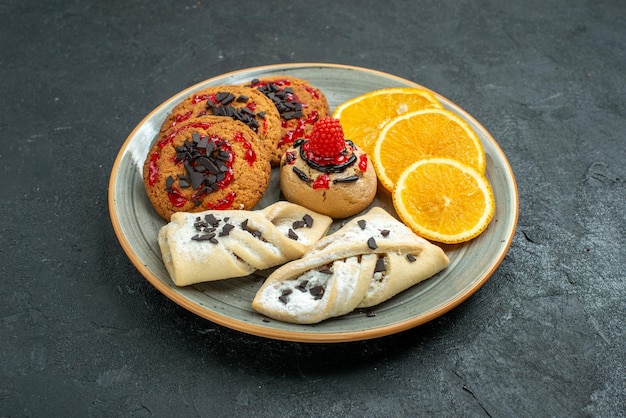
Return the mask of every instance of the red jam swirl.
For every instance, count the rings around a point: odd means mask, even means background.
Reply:
[[[150,186],[154,186],[156,183],[158,179],[159,169],[157,163],[158,159],[160,158],[160,154],[157,152],[155,152],[151,154],[150,159],[148,177],[148,181]]]
[[[174,119],[169,125],[169,129],[173,128],[186,121],[192,116],[192,110],[183,114],[175,114]],[[176,135],[177,131],[174,131],[167,136],[158,143],[160,148],[164,148],[167,144],[171,142],[174,136]]]
[[[188,200],[182,194],[179,190],[173,187],[168,191],[168,197],[173,206],[178,208],[182,207],[186,204]]]
[[[283,128],[287,127],[291,121],[295,120],[296,122],[295,126],[289,131],[285,134],[278,144],[276,148],[280,148],[293,142],[304,137],[306,125],[314,125],[319,118],[319,113],[317,110],[313,110],[306,119],[301,118],[297,119],[287,120],[283,120],[282,123]]]
[[[219,189],[223,189],[227,187],[231,184],[234,179],[234,176],[232,170],[229,170],[229,171],[225,173],[225,175],[224,179],[218,182],[218,187]]]
[[[173,139],[176,135],[178,132],[178,130],[175,130],[173,131],[162,139],[158,144],[159,148],[163,149],[166,146],[171,143],[172,143]]]
[[[256,161],[256,154],[252,148],[252,146],[244,137],[243,133],[239,132],[235,132],[233,139],[238,142],[242,143],[243,148],[246,150],[244,154],[244,158],[248,163],[251,167]]]
[[[313,97],[316,99],[319,99],[320,97],[318,92],[316,89],[309,86],[305,86],[305,90]]]
[[[205,205],[208,209],[213,210],[223,210],[228,208],[231,207],[234,202],[236,195],[234,192],[229,192],[225,197],[221,199],[216,202],[209,202]]]
[[[197,128],[207,129],[211,127],[213,125],[209,122],[195,122],[185,126],[184,128],[192,127]]]
[[[164,137],[158,142],[158,146],[162,149],[169,144],[172,143],[174,137],[183,130],[193,126],[199,125],[199,123],[190,124],[184,125],[172,130],[169,134]],[[191,111],[184,114],[175,114],[175,121],[170,124],[170,129],[176,127],[181,123],[187,120],[191,117],[192,113]],[[211,126],[206,122],[201,126],[196,126],[202,128]]]
[[[215,101],[215,95],[213,94],[205,94],[201,95],[194,95],[192,98],[192,104],[197,104],[201,102],[203,102],[210,99],[210,100]]]
[[[181,126],[178,128],[173,130],[166,136],[160,141],[158,143],[159,148],[163,149],[167,145],[172,143],[175,136],[186,129],[191,128],[199,128],[206,129],[211,128],[212,124],[208,122],[195,122]],[[188,116],[184,119],[181,119],[181,121],[188,119]],[[185,114],[190,116],[191,112]],[[173,127],[177,125],[173,124],[170,126]]]

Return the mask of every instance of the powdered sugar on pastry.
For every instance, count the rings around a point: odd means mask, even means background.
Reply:
[[[440,248],[414,234],[409,228],[380,208],[373,208],[367,214],[354,218],[336,232],[322,239],[302,258],[283,265],[271,274],[257,293],[252,303],[253,308],[264,315],[281,321],[306,324],[316,323],[328,318],[345,314],[359,307],[372,307],[444,269],[449,263],[447,256]]]
[[[259,291],[253,302],[253,307],[266,315],[284,322],[307,324],[316,323],[328,318],[346,314],[353,310],[364,296],[367,289],[369,269],[366,261],[361,257],[353,256],[324,263],[327,259],[313,260],[309,258],[297,260],[282,267],[277,270],[277,275],[285,274],[290,279],[273,281],[268,279],[263,287],[263,291]]]
[[[179,212],[172,215],[171,221],[160,230],[158,240],[165,266],[175,284],[181,286],[208,281],[245,276],[258,269],[266,269],[300,257],[316,242],[326,234],[332,221],[329,217],[318,214],[300,206],[286,202],[278,202],[262,210],[253,211],[235,210],[219,210],[196,213]]]

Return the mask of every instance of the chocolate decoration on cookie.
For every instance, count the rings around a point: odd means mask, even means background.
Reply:
[[[262,93],[254,89],[241,86],[229,85],[223,85],[204,88],[189,95],[175,106],[162,124],[159,136],[165,140],[167,134],[178,128],[195,120],[205,117],[223,119],[231,119],[244,124],[258,135],[257,141],[262,149],[263,154],[268,158],[273,155],[282,136],[281,116],[271,100]]]
[[[297,145],[294,144],[294,147],[298,147],[300,156],[311,168],[327,174],[343,172],[357,161],[357,156],[351,151],[355,148],[351,141],[346,141],[346,147],[339,158],[335,159],[342,162],[332,162],[328,164],[324,164],[316,162],[311,159],[310,154],[306,149],[306,144],[309,142],[305,140]]]
[[[314,125],[319,119],[330,116],[331,112],[325,96],[322,91],[315,87],[305,80],[296,77],[283,75],[260,78],[256,78],[244,84],[244,87],[253,89],[263,95],[272,102],[279,115],[281,122],[281,136],[274,151],[274,155],[271,161],[273,166],[277,166],[283,154],[295,141],[308,137]]]
[[[203,116],[176,126],[157,137],[144,163],[144,182],[149,200],[161,217],[168,221],[174,212],[197,212],[209,209],[251,209],[258,203],[269,183],[271,167],[262,146],[258,141],[258,136],[244,123],[227,118]],[[223,100],[229,101],[229,97],[224,96]]]
[[[372,165],[368,160],[368,156],[350,140],[345,139],[339,120],[330,117],[320,119],[315,125],[308,137],[294,141],[293,145],[284,152],[280,165],[281,171],[281,190],[287,200],[300,204],[313,210],[337,218],[344,218],[355,214],[366,208],[375,197],[377,179]]]
[[[258,133],[260,125],[256,118],[264,119],[264,113],[260,112],[256,113],[248,107],[236,107],[229,105],[236,99],[236,103],[246,103],[250,100],[248,96],[242,95],[236,98],[236,96],[229,92],[218,92],[213,98],[211,97],[206,100],[206,110],[211,112],[214,116],[226,116],[244,123],[250,127],[255,133]]]

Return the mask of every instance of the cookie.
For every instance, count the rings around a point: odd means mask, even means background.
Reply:
[[[334,218],[345,218],[356,214],[367,208],[374,199],[377,189],[377,178],[373,165],[366,154],[350,141],[346,141],[345,162],[341,164],[326,166],[319,165],[306,158],[306,153],[301,148],[306,144],[306,140],[298,140],[286,152],[283,157],[280,170],[280,180],[281,190],[287,200]]]
[[[281,75],[254,79],[243,85],[256,89],[271,99],[280,114],[282,125],[281,137],[271,158],[272,165],[277,166],[284,152],[298,139],[304,138],[309,134],[317,120],[330,115],[330,109],[325,96],[322,91],[311,85],[308,81],[292,76]]]
[[[210,115],[230,118],[244,123],[257,134],[264,148],[263,152],[272,154],[280,140],[282,132],[280,116],[277,109],[267,97],[254,89],[247,88],[242,86],[224,85],[205,88],[190,95],[174,107],[161,126],[161,134],[191,119],[201,116]]]
[[[368,207],[375,197],[377,189],[377,178],[373,164],[369,161],[369,157],[350,140],[346,140],[339,120],[331,117],[320,118],[306,139],[298,139],[285,153],[281,161],[280,176],[281,190],[287,200],[334,218],[345,218],[356,214]]]
[[[227,118],[220,121],[202,124],[192,122],[172,130],[173,134],[157,139],[148,154],[143,167],[143,178],[148,197],[158,214],[168,222],[175,212],[196,212],[208,210],[239,209],[250,210],[259,202],[269,183],[271,167],[267,156],[260,147],[257,135],[244,123]]]

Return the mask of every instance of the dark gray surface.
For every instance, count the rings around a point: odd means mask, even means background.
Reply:
[[[0,4],[1,161],[1,196],[0,416],[429,416],[625,416],[626,202],[626,1],[395,1],[339,2],[98,1],[11,1]],[[516,174],[520,200],[519,224],[510,251],[494,275],[479,292],[452,312],[419,328],[378,340],[332,345],[316,345],[271,341],[228,330],[190,314],[155,291],[129,262],[112,231],[107,208],[107,187],[112,164],[126,136],[154,107],[180,90],[212,76],[247,67],[286,62],[327,62],[369,67],[416,81],[453,100],[480,121],[500,143]]]

